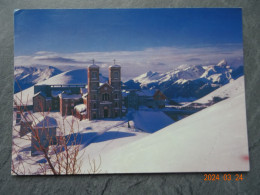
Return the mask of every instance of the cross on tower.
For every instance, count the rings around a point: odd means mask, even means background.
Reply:
[[[93,60],[93,66],[95,62],[93,58],[92,62]]]
[[[114,60],[114,66],[116,61],[114,58],[113,62]]]

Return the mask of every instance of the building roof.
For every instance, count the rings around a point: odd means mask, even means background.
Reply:
[[[93,64],[88,67],[89,68],[97,68],[98,69],[100,67],[95,64]]]
[[[103,83],[101,86],[100,85],[98,89],[102,89],[101,88],[106,86],[110,88],[114,88],[112,86],[107,83]]]
[[[158,99],[156,98],[163,99],[167,99],[167,97],[159,90],[157,90],[154,94],[154,98],[155,98]]]
[[[78,104],[80,105],[76,105],[74,108],[75,110],[81,113],[82,112],[86,112],[87,106],[84,104]]]
[[[119,65],[115,65],[117,64],[109,66],[109,68],[121,68],[121,66]]]
[[[66,93],[71,93],[71,90],[52,90],[51,92],[51,96],[54,97],[58,97],[61,93],[65,92]]]
[[[46,94],[43,92],[41,91],[37,93],[32,96],[35,97],[39,95],[40,95],[46,98]]]
[[[33,127],[46,127],[44,128],[57,127],[58,125],[56,119],[53,118],[48,116],[42,116],[40,117],[35,119],[32,124]]]
[[[58,95],[60,96],[59,97],[63,99],[78,99],[82,98],[82,95],[80,94],[70,94],[62,93]]]

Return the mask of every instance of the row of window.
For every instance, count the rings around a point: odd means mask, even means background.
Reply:
[[[93,90],[97,90],[97,89],[99,86],[99,84],[97,83],[92,83],[91,86],[92,91]],[[113,83],[113,85],[111,86],[115,87],[113,88],[119,90],[121,85],[120,83]]]
[[[93,105],[93,109],[96,109],[97,108],[97,104],[95,102]],[[118,102],[115,102],[114,106],[117,107],[119,106]]]
[[[102,101],[109,101],[110,99],[110,95],[108,93],[104,93],[103,95],[102,93]],[[97,96],[96,95],[92,95],[92,100],[97,100]],[[114,99],[118,99],[118,97],[119,99],[118,94],[114,94]]]

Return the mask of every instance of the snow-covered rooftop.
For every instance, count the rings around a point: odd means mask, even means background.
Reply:
[[[47,128],[53,127],[57,127],[58,125],[56,119],[53,118],[48,116],[42,116],[40,117],[35,119],[32,124],[33,127],[49,127]]]
[[[52,98],[53,97],[57,97],[63,92],[67,93],[71,93],[71,90],[52,90],[51,93]]]
[[[95,64],[93,64],[88,67],[90,68],[98,68],[100,67]]]
[[[63,93],[59,95],[60,98],[65,99],[78,99],[82,98],[82,95],[80,94],[67,94]]]
[[[32,96],[35,97],[39,95],[43,95],[41,96],[46,97],[46,94],[43,92],[41,91],[37,93]]]
[[[81,113],[82,112],[86,111],[87,108],[85,104],[78,104],[80,105],[76,105],[74,108],[75,110]]]
[[[121,68],[121,66],[119,65],[115,65],[117,64],[109,66],[109,68]]]

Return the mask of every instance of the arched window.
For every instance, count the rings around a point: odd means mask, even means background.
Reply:
[[[103,94],[102,95],[102,100],[104,101],[108,101],[109,99],[109,94],[105,93]]]
[[[92,72],[91,74],[91,78],[97,78],[97,72]]]
[[[113,78],[118,78],[119,77],[119,73],[118,72],[114,72],[113,76],[115,77]]]

